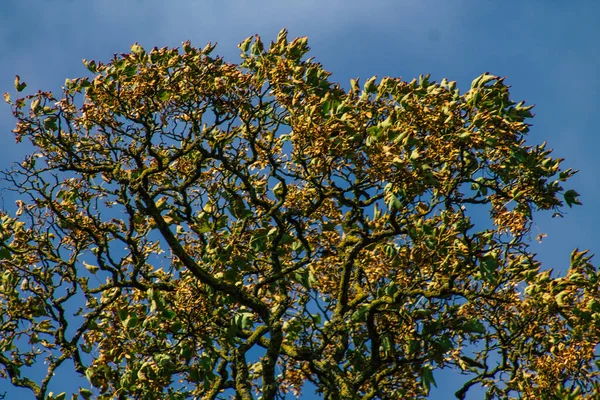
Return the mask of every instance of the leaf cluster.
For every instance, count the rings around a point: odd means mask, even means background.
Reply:
[[[309,381],[325,399],[420,398],[428,396],[437,369],[452,368],[467,376],[456,396],[462,399],[475,384],[486,388],[489,397],[563,398],[598,391],[595,346],[600,340],[600,297],[597,270],[584,252],[573,252],[571,267],[565,277],[550,277],[527,247],[534,212],[545,209],[562,216],[561,206],[579,204],[576,191],[561,187],[575,171],[564,169],[545,144],[532,146],[525,142],[533,107],[512,101],[503,78],[486,73],[474,80],[465,94],[452,81],[433,82],[428,75],[406,82],[399,78],[352,80],[348,91],[330,80],[330,73],[307,55],[307,38],[288,39],[285,29],[267,49],[258,36],[241,42],[241,63],[233,64],[212,56],[213,44],[199,50],[186,41],[180,49],[143,49],[139,44],[107,63],[84,61],[92,76],[66,81],[61,99],[42,91],[11,101],[17,141],[30,140],[36,151],[3,176],[21,198],[16,216],[3,211],[0,228],[0,374],[14,385],[31,389],[37,398],[45,399],[55,369],[67,361],[92,384],[79,392],[83,398],[221,398],[235,391],[236,399],[281,398],[288,392],[298,394]],[[45,360],[48,374],[39,382],[25,377],[28,367]],[[17,92],[26,88],[17,78]],[[475,222],[475,214],[490,223]]]

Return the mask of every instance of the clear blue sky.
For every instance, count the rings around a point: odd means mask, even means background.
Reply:
[[[179,45],[188,38],[195,46],[202,47],[208,42],[219,42],[215,53],[235,62],[239,52],[236,45],[247,36],[257,33],[267,42],[274,39],[281,28],[287,27],[291,36],[308,36],[312,55],[333,73],[333,79],[346,86],[350,78],[377,76],[401,76],[408,80],[428,72],[436,80],[446,77],[465,89],[474,78],[485,71],[508,77],[514,99],[536,104],[530,143],[547,141],[555,156],[567,159],[563,165],[581,170],[571,181],[571,187],[580,192],[584,206],[569,210],[565,219],[551,219],[549,214],[537,214],[535,230],[548,235],[542,244],[534,243],[532,247],[546,267],[561,271],[567,266],[570,252],[576,247],[589,249],[594,253],[600,252],[594,226],[600,227],[600,159],[597,155],[600,144],[597,119],[600,108],[600,26],[597,21],[600,10],[600,2],[593,0],[560,1],[556,0],[386,0],[357,1],[353,0],[240,0],[220,1],[198,0],[3,0],[0,6],[0,93],[13,92],[14,75],[18,73],[31,89],[59,90],[65,79],[87,74],[80,61],[84,58],[106,61],[115,53],[126,52],[132,43],[138,42],[147,48]],[[11,161],[18,161],[30,149],[24,145],[16,146],[10,130],[15,126],[9,107],[3,104],[0,109],[0,168],[6,169]],[[444,374],[431,398],[446,399],[456,388]],[[4,193],[5,208],[13,207],[14,199]],[[68,390],[68,377],[56,380]],[[6,382],[0,381],[0,394],[9,389]]]

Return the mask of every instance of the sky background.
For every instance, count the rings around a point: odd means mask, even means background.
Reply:
[[[65,79],[88,75],[81,62],[83,58],[107,61],[116,53],[126,52],[135,41],[148,49],[165,46],[173,47],[188,39],[198,48],[209,42],[218,43],[215,53],[234,63],[239,59],[237,44],[250,35],[259,34],[268,44],[284,26],[289,30],[289,37],[308,36],[312,56],[334,74],[331,79],[347,87],[350,78],[361,77],[362,82],[372,76],[400,76],[409,81],[420,74],[431,73],[434,80],[456,80],[461,90],[466,90],[474,78],[484,72],[507,77],[513,100],[536,104],[528,143],[535,144],[547,141],[555,156],[566,159],[562,166],[580,170],[568,185],[578,191],[585,206],[567,210],[565,218],[551,219],[549,213],[536,214],[532,247],[547,268],[562,271],[568,264],[570,252],[576,247],[600,253],[594,227],[600,226],[600,159],[597,155],[600,144],[597,120],[600,109],[600,25],[596,22],[600,11],[600,2],[589,0],[560,1],[556,0],[375,0],[365,1],[343,0],[210,1],[196,0],[2,0],[0,7],[0,93],[9,92],[14,95],[13,81],[16,73],[28,84],[27,91],[44,90],[59,91]],[[15,124],[9,106],[3,103],[0,107],[0,169],[7,169],[11,162],[19,161],[32,149],[25,144],[16,146],[11,131]],[[459,387],[450,374],[438,376],[438,389],[432,392],[432,399],[446,399]],[[58,391],[68,390],[72,376],[59,376],[54,387]],[[6,382],[0,381],[0,394],[28,396],[28,392],[11,390]],[[16,200],[3,191],[0,207],[10,209]],[[533,239],[539,232],[549,236],[540,244]]]

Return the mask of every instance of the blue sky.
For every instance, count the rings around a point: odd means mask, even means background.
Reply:
[[[333,73],[333,79],[346,86],[350,78],[377,76],[401,76],[407,80],[428,72],[437,81],[444,77],[457,82],[465,90],[475,77],[486,71],[508,78],[514,99],[536,104],[530,143],[547,141],[555,156],[567,159],[563,166],[581,170],[569,184],[579,192],[584,206],[568,210],[565,219],[551,219],[549,214],[537,214],[531,248],[540,255],[545,267],[564,270],[574,247],[590,249],[594,254],[600,251],[594,226],[600,226],[600,159],[597,155],[600,144],[597,116],[600,106],[600,47],[599,2],[592,0],[559,1],[555,0],[498,1],[486,0],[328,0],[229,1],[189,0],[3,0],[0,8],[0,93],[13,92],[14,75],[19,74],[32,90],[59,90],[65,79],[87,74],[81,63],[82,58],[108,61],[114,53],[126,52],[135,41],[146,47],[178,46],[188,38],[195,46],[202,47],[208,42],[219,42],[215,53],[235,62],[239,53],[236,45],[248,36],[258,33],[267,42],[274,39],[281,28],[288,28],[291,37],[308,36],[312,55]],[[25,145],[16,146],[11,131],[15,123],[6,104],[0,110],[0,169],[6,169],[12,161],[19,161],[30,149]],[[452,383],[444,376],[432,398],[447,398]],[[541,245],[533,240],[538,232],[549,235]],[[4,207],[12,207],[15,199],[4,193]],[[0,394],[8,389],[6,382],[0,381]]]

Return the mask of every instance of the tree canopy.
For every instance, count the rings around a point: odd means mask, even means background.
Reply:
[[[202,398],[275,399],[298,393],[309,382],[324,399],[390,399],[427,397],[438,370],[452,369],[465,383],[455,394],[462,400],[474,386],[484,387],[489,398],[595,398],[599,389],[595,347],[600,341],[600,275],[586,251],[575,250],[563,275],[543,268],[530,249],[534,213],[545,211],[561,217],[565,207],[579,204],[577,192],[562,187],[575,171],[564,169],[545,144],[529,145],[525,140],[532,106],[512,101],[504,78],[484,73],[462,94],[453,81],[433,82],[428,75],[408,82],[398,78],[351,80],[348,90],[330,80],[330,73],[309,57],[306,37],[288,41],[285,29],[267,48],[257,35],[242,42],[239,65],[211,55],[216,46],[144,49],[139,45],[105,63],[83,60],[91,76],[66,80],[61,97],[43,91],[15,98],[5,95],[16,120],[16,141],[30,140],[35,150],[3,175],[3,185],[17,192],[17,209],[0,213],[0,379],[31,390],[37,399],[64,398],[65,394],[49,394],[49,385],[61,364],[68,363],[89,380],[73,397],[168,399]],[[18,94],[27,86],[17,77],[15,85]]]

